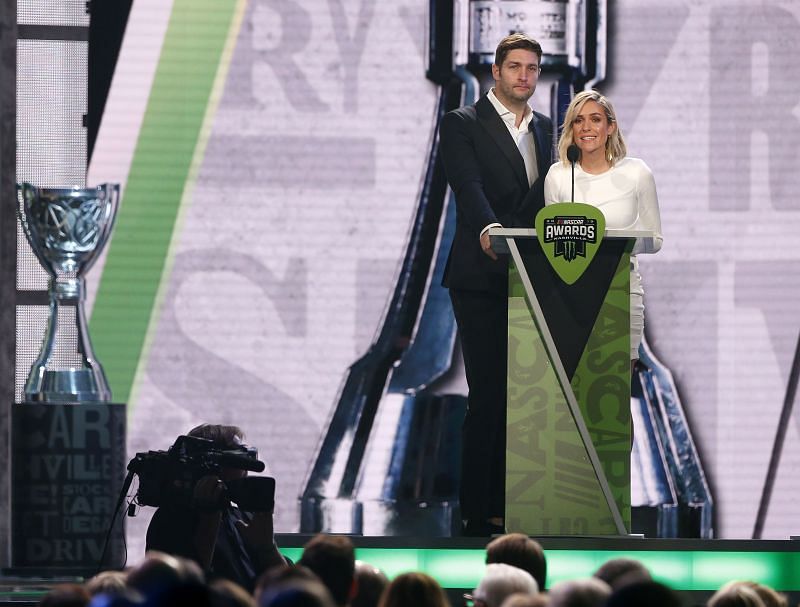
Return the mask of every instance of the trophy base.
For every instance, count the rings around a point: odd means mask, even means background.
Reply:
[[[92,368],[55,370],[39,369],[34,368],[29,376],[24,393],[26,401],[38,403],[106,403],[111,401],[111,394],[102,372]]]

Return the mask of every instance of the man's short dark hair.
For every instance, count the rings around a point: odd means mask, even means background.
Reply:
[[[356,593],[350,603],[351,607],[375,607],[378,603],[385,589],[389,583],[387,576],[379,569],[363,561],[357,560],[355,566],[355,579],[357,583]]]
[[[253,595],[257,603],[260,602],[260,597],[268,590],[280,585],[288,582],[314,580],[319,581],[319,578],[307,568],[297,565],[291,564],[282,564],[268,568],[257,578]]]
[[[521,533],[511,533],[499,537],[491,541],[486,547],[486,564],[503,563],[517,567],[531,574],[538,584],[540,591],[544,591],[545,587],[547,568],[544,552],[540,544],[531,538]]]
[[[604,563],[593,573],[593,577],[597,578],[607,583],[614,591],[626,585],[644,581],[651,581],[651,574],[644,564],[637,560],[630,558],[622,557],[608,560]]]
[[[39,605],[46,607],[84,607],[89,604],[91,598],[88,592],[82,585],[74,583],[64,583],[56,586],[49,590],[40,600]]]
[[[318,576],[330,592],[337,605],[344,605],[348,603],[355,573],[355,554],[354,547],[350,539],[344,536],[318,534],[306,544],[298,564],[306,567]]]
[[[189,431],[188,435],[194,437],[201,438],[212,441],[215,448],[224,450],[235,448],[239,445],[244,438],[244,433],[238,426],[214,424],[202,424]]]
[[[614,591],[606,603],[607,607],[626,607],[632,605],[646,605],[649,607],[680,607],[682,603],[680,598],[675,591],[664,585],[653,581],[642,581],[624,587]]]
[[[542,48],[538,42],[526,34],[522,33],[514,33],[507,36],[500,41],[496,49],[494,64],[501,68],[506,57],[511,50],[520,49],[527,50],[533,52],[537,55],[539,62],[541,62]]]

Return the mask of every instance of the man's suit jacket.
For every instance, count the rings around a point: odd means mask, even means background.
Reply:
[[[505,293],[507,286],[507,261],[502,256],[495,262],[483,252],[480,246],[480,232],[486,225],[496,222],[506,227],[533,227],[535,215],[544,205],[543,183],[552,161],[553,145],[553,128],[551,119],[535,111],[529,127],[534,136],[539,175],[533,185],[529,186],[523,159],[508,129],[487,97],[483,95],[476,104],[451,111],[443,117],[440,129],[440,148],[447,178],[456,200],[456,229],[442,283],[447,288]]]

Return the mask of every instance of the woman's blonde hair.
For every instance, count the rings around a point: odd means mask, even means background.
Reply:
[[[558,145],[559,161],[568,164],[567,153],[568,147],[574,143],[572,128],[577,116],[587,101],[596,101],[604,110],[609,124],[614,123],[616,127],[606,140],[606,157],[612,165],[626,156],[627,148],[617,120],[615,111],[609,99],[596,90],[587,90],[579,93],[572,99],[565,116]]]

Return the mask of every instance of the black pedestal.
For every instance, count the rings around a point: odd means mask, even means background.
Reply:
[[[118,568],[124,564],[124,512],[118,513],[109,537],[109,530],[125,476],[126,458],[125,428],[126,409],[124,404],[53,404],[23,403],[12,407],[12,487],[11,491],[12,543],[11,563],[13,568],[54,568],[93,573],[99,569]],[[102,558],[107,535],[109,540],[106,556]]]

